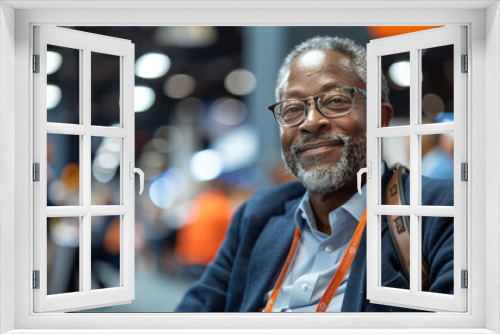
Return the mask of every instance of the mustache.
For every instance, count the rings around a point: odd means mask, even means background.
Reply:
[[[294,144],[290,146],[290,151],[292,155],[297,156],[300,148],[304,145],[312,142],[321,141],[327,141],[336,142],[340,140],[342,141],[344,146],[348,143],[351,137],[345,134],[329,134],[322,133],[318,134],[310,134],[303,137],[299,142]]]

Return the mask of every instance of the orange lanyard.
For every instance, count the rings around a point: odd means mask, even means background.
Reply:
[[[318,304],[315,312],[325,312],[334,296],[344,277],[348,271],[357,251],[366,223],[366,208],[358,224],[354,234],[339,266]],[[280,291],[285,278],[297,249],[300,239],[301,234],[299,228],[296,227],[291,247],[289,251],[287,259],[284,266],[274,287],[271,295],[263,311],[264,312],[271,312]]]

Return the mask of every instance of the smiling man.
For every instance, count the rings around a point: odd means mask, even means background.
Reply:
[[[366,50],[349,39],[329,37],[315,37],[297,46],[285,59],[278,75],[276,94],[277,102],[269,107],[280,129],[282,156],[288,169],[299,181],[279,186],[257,194],[237,211],[217,256],[201,278],[188,292],[176,311],[184,312],[203,311],[327,312],[390,311],[412,311],[407,309],[371,304],[366,298],[366,240],[365,229],[366,191],[361,195],[357,193],[357,172],[366,165]],[[422,219],[423,256],[428,268],[430,292],[453,293],[453,220],[448,218],[426,217]],[[399,253],[395,249],[384,218],[382,233],[382,286],[409,289]],[[453,183],[424,179],[422,203],[426,205],[453,205]],[[381,125],[388,126],[392,116],[392,107],[388,102],[388,88],[384,83],[381,104]],[[393,172],[383,164],[383,193]],[[408,204],[409,176],[403,174],[402,191]]]

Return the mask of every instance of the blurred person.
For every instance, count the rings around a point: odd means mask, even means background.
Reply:
[[[203,272],[205,268],[214,258],[225,236],[228,227],[230,223],[233,212],[231,200],[220,187],[214,187],[212,186],[205,189],[195,197],[188,209],[188,215],[182,227],[178,230],[176,238],[175,252],[177,257],[184,266],[186,272],[193,276],[199,277]]]
[[[279,312],[285,311],[304,312],[414,311],[407,309],[370,303],[366,298],[366,183],[362,195],[357,193],[357,173],[366,163],[366,50],[351,40],[335,37],[316,37],[296,46],[285,59],[278,75],[275,104],[270,107],[280,128],[282,157],[287,167],[298,181],[276,186],[257,194],[241,206],[234,215],[226,237],[214,261],[188,292],[176,310],[180,312],[210,311],[219,312],[254,311]],[[433,217],[422,217],[422,254],[430,267],[428,292],[453,293],[453,218]],[[404,275],[384,217],[382,221],[381,252],[383,266],[381,286],[409,289],[409,281]],[[453,205],[453,183],[423,178],[422,205]],[[394,112],[388,100],[388,88],[383,78],[381,109],[381,125],[388,126]],[[383,163],[382,194],[393,172]],[[409,173],[402,175],[406,199],[409,203]],[[345,259],[354,257],[347,270],[337,270]]]
[[[91,271],[92,289],[99,289],[113,287],[118,287],[120,284],[120,216],[94,216],[91,225]]]
[[[423,158],[422,161],[422,174],[429,177],[441,179],[446,178],[452,179],[454,175],[454,137],[453,133],[446,133],[444,134],[437,135],[437,144],[431,149],[424,154],[422,151]],[[453,122],[454,118],[454,113],[440,113],[436,119],[436,123]]]

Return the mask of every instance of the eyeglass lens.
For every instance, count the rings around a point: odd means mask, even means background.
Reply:
[[[351,110],[353,103],[353,97],[349,91],[330,91],[319,96],[317,100],[318,106],[323,113],[328,116],[338,116],[347,113]],[[286,125],[291,125],[300,122],[305,116],[307,110],[306,101],[302,100],[288,100],[276,105],[275,109],[274,109],[280,123]]]

